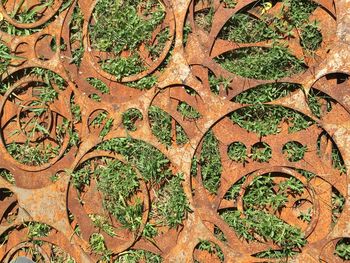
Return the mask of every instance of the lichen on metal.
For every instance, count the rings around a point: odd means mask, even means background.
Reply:
[[[200,262],[341,262],[350,260],[350,209],[349,205],[350,141],[350,80],[350,2],[346,0],[292,0],[270,1],[236,0],[23,0],[1,0],[0,9],[0,262],[7,262]]]

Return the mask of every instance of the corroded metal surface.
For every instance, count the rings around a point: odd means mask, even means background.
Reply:
[[[223,1],[168,0],[161,2],[167,13],[158,30],[169,29],[169,37],[157,59],[153,59],[142,44],[137,47],[137,53],[147,61],[147,67],[139,73],[119,78],[102,69],[101,62],[109,58],[110,54],[95,50],[90,41],[89,28],[96,0],[54,1],[53,5],[42,10],[36,21],[25,24],[9,15],[17,5],[15,0],[0,3],[0,19],[17,30],[29,30],[27,34],[0,31],[0,38],[13,54],[7,70],[2,76],[2,83],[9,86],[2,94],[0,103],[1,119],[0,168],[14,175],[14,183],[0,177],[1,193],[0,206],[1,262],[9,262],[19,256],[27,256],[36,253],[36,261],[49,262],[54,255],[73,259],[77,262],[97,262],[100,256],[92,248],[90,237],[96,231],[89,215],[103,213],[102,198],[94,179],[80,192],[72,186],[71,175],[81,169],[96,170],[110,160],[115,160],[133,170],[140,182],[130,202],[142,202],[142,215],[137,229],[132,231],[121,227],[115,219],[111,220],[115,235],[111,236],[103,233],[105,244],[114,259],[130,249],[149,251],[160,256],[166,262],[215,262],[220,260],[207,251],[197,249],[200,242],[206,240],[219,246],[226,262],[274,262],[278,260],[255,257],[261,251],[282,249],[277,244],[259,237],[249,242],[238,236],[219,214],[219,210],[234,208],[244,216],[244,197],[255,178],[270,173],[276,183],[292,177],[302,182],[304,191],[298,195],[290,194],[286,205],[277,212],[270,210],[287,224],[300,228],[307,242],[299,248],[295,257],[284,259],[291,262],[343,262],[334,252],[338,241],[350,237],[349,177],[350,167],[350,83],[346,76],[350,73],[350,0],[316,0],[318,6],[309,19],[318,19],[323,39],[320,48],[312,55],[303,53],[297,33],[292,37],[283,39],[290,53],[305,61],[305,71],[276,81],[299,84],[302,88],[267,104],[293,109],[310,118],[314,124],[301,131],[289,133],[290,123],[284,122],[279,133],[261,137],[232,123],[228,115],[247,106],[231,100],[238,94],[273,81],[244,78],[227,71],[214,59],[224,53],[246,47],[271,47],[273,42],[236,43],[218,38],[219,33],[232,15],[243,10],[258,18],[263,12],[253,4],[257,1],[241,0],[231,9]],[[151,238],[141,236],[150,218],[150,212],[156,199],[155,193],[163,184],[152,185],[126,157],[113,151],[101,150],[97,146],[114,138],[131,138],[145,142],[167,156],[172,174],[183,173],[182,187],[190,207],[181,223],[175,227],[159,226],[157,235]],[[197,172],[191,174],[192,157],[200,158],[204,136],[210,129],[218,140],[221,169],[220,180],[216,193],[210,193],[206,188],[201,173],[202,164],[198,163]],[[255,146],[268,145],[273,152],[267,163],[251,159],[243,164],[231,161],[227,152],[232,142],[242,142],[249,153]],[[149,113],[150,106],[157,106],[172,117],[172,145],[163,145],[153,133]],[[73,51],[78,45],[70,40],[70,25],[74,9],[78,4],[83,15],[83,24],[81,30],[84,51],[80,67],[72,63]],[[308,96],[311,90],[321,91],[332,99],[332,109],[319,118],[310,111]],[[48,92],[41,89],[49,80],[29,72],[34,68],[43,68],[60,76],[65,82],[58,84],[53,82],[52,87],[58,95],[56,99],[34,103]],[[308,147],[302,159],[295,161],[288,160],[282,150],[289,141],[296,141]],[[28,240],[27,228],[31,222],[39,222],[52,227],[48,236]],[[207,30],[202,29],[195,20],[196,14],[206,9],[211,4],[214,11],[212,26]],[[229,89],[215,94],[210,91],[209,74],[230,79]],[[335,188],[345,199],[344,207],[337,216],[337,223],[332,223],[332,192]],[[149,90],[136,89],[125,84],[144,78],[154,73],[159,81]],[[137,109],[143,115],[134,124],[136,128],[128,131],[123,125],[123,113],[129,109]],[[47,149],[48,145],[54,148],[43,161],[24,161],[17,156],[29,154],[34,149]],[[177,109],[180,102],[185,102],[197,110],[201,116],[194,120],[182,116]],[[332,166],[332,150],[335,144],[347,169],[342,173]],[[88,78],[100,79],[111,91],[105,95],[89,85]],[[236,201],[228,200],[225,193],[244,177],[245,181],[241,184]],[[177,144],[176,125],[181,126],[189,139],[185,144]],[[296,205],[304,211],[311,210],[311,219],[307,222],[300,220]],[[9,146],[29,142],[30,149],[9,150]],[[81,120],[74,120],[73,104],[80,106]],[[107,116],[98,126],[93,120],[102,112]],[[309,171],[317,176],[308,181],[300,170]],[[113,122],[107,133],[100,135],[110,118]],[[79,135],[80,143],[71,143],[73,132]],[[185,23],[190,25],[192,31],[184,36]],[[23,1],[30,6],[38,5],[39,1]],[[225,236],[225,240],[217,238],[217,229]],[[279,6],[263,11],[273,14]],[[33,129],[34,123],[39,123],[43,129]],[[99,102],[90,98],[98,93]],[[76,226],[80,226],[80,234],[75,233]],[[164,68],[164,60],[169,61]]]

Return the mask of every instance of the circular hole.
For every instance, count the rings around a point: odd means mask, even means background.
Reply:
[[[267,162],[271,159],[272,155],[272,150],[270,146],[266,143],[262,142],[260,142],[253,145],[251,151],[251,157],[254,161],[263,162]]]
[[[154,86],[156,77],[155,75],[148,76],[144,77],[146,72],[148,72],[160,65],[163,59],[170,48],[172,36],[172,29],[169,25],[170,21],[167,15],[166,5],[161,1],[155,1],[148,0],[136,2],[131,1],[121,2],[115,1],[106,7],[105,2],[97,0],[88,29],[92,55],[97,60],[100,67],[97,70],[102,74],[106,76],[112,76],[118,81],[126,82],[140,80],[135,83],[128,83],[137,88]]]
[[[283,146],[282,151],[283,153],[290,162],[295,162],[299,161],[303,159],[306,152],[307,151],[307,147],[296,141],[290,141]]]
[[[335,247],[335,252],[333,253],[339,257],[344,260],[350,260],[350,238],[341,238],[337,243]]]
[[[248,157],[247,152],[247,148],[243,143],[239,142],[235,142],[231,144],[230,145],[228,148],[228,152],[227,152],[230,159],[236,162],[245,163]]]

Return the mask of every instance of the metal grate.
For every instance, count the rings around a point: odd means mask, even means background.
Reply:
[[[348,190],[350,119],[349,79],[350,59],[350,2],[346,0],[284,1],[220,0],[98,0],[51,0],[5,0],[0,3],[0,124],[1,130],[0,157],[0,261],[71,262],[340,262],[350,259],[350,246]]]

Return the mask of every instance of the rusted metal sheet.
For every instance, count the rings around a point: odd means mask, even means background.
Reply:
[[[239,76],[227,70],[215,59],[228,52],[251,47],[272,48],[273,40],[259,41],[255,43],[240,43],[219,38],[219,33],[232,16],[242,11],[259,20],[263,14],[275,16],[283,4],[271,1],[271,8],[259,5],[259,1],[242,0],[230,1],[158,0],[165,12],[164,19],[152,35],[152,39],[138,45],[135,52],[145,61],[145,68],[134,74],[115,76],[103,67],[103,62],[116,56],[110,52],[96,50],[92,43],[90,29],[97,19],[92,16],[97,0],[53,1],[52,5],[42,7],[44,1],[31,0],[25,1],[8,0],[0,2],[0,40],[11,53],[7,69],[1,76],[0,117],[1,140],[0,147],[0,167],[6,176],[0,177],[0,262],[10,262],[22,256],[40,262],[113,262],[130,251],[149,251],[165,262],[281,262],[340,262],[344,260],[335,253],[338,242],[350,237],[349,177],[350,167],[350,44],[350,0],[315,0],[318,6],[308,19],[317,20],[322,36],[320,47],[310,55],[302,50],[300,32],[293,28],[291,36],[279,39],[291,54],[305,63],[305,69],[300,73],[274,80],[263,80]],[[220,211],[235,209],[243,220],[247,217],[245,200],[255,179],[269,174],[277,193],[277,186],[292,178],[302,184],[303,191],[298,193],[288,192],[284,206],[277,211],[268,206],[263,212],[272,214],[283,222],[300,230],[306,242],[302,246],[290,248],[294,256],[273,259],[255,256],[259,252],[272,250],[281,251],[284,247],[253,232],[251,241],[238,234],[224,219]],[[155,224],[152,218],[156,213],[154,206],[168,181],[153,182],[145,177],[128,155],[98,147],[116,138],[132,138],[150,145],[169,160],[168,168],[174,174],[182,173],[183,180],[180,186],[186,197],[189,208],[176,226]],[[288,129],[293,126],[286,115],[277,133],[264,136],[246,130],[231,121],[230,114],[249,106],[233,101],[237,95],[261,85],[277,82],[294,83],[302,87],[285,96],[268,102],[268,106],[278,106],[294,110],[307,117],[313,124],[300,131],[291,134]],[[119,219],[106,212],[105,196],[95,174],[111,161],[129,167],[138,183],[125,205],[136,208],[139,204],[142,211],[135,229],[124,228]],[[209,129],[218,141],[218,154],[221,165],[220,177],[215,194],[209,191],[201,170],[213,160],[208,159],[197,164],[197,171],[191,171],[196,156],[199,160],[204,147],[204,139]],[[171,116],[171,139],[169,144],[162,143],[153,133],[149,109],[156,106]],[[332,109],[321,103],[322,116],[315,116],[309,106],[309,94],[315,91],[325,93],[332,102]],[[308,148],[300,160],[289,160],[283,150],[288,142],[297,142]],[[248,159],[242,163],[232,161],[228,154],[229,145],[236,142],[244,144]],[[146,48],[151,44],[159,45],[156,35],[166,29],[170,33],[156,60]],[[217,95],[210,90],[210,78],[211,74],[231,80],[226,90],[220,88]],[[79,40],[72,41],[72,19],[78,6],[82,15]],[[123,121],[123,114],[130,109],[136,109],[142,115],[131,122],[137,128],[127,130]],[[91,215],[105,214],[113,235],[100,231]],[[178,106],[182,101],[196,109],[200,117],[186,118],[179,113]],[[81,188],[74,186],[73,175],[84,169],[91,172],[87,183]],[[214,13],[209,28],[199,25],[196,17],[209,8]],[[272,154],[267,162],[253,158],[255,149],[263,149],[268,144]],[[137,89],[138,80],[155,75],[158,81],[149,89]],[[19,20],[17,14],[38,8],[36,18],[27,23]],[[332,196],[335,192],[346,199],[340,211],[333,211]],[[222,255],[197,247],[202,241],[211,242],[220,248]],[[341,172],[332,164],[332,153],[336,147],[345,170]],[[103,81],[110,92],[97,91],[89,82],[88,78]],[[99,250],[93,247],[91,239],[94,234],[102,235],[104,247]],[[36,235],[31,232],[37,222],[49,227],[45,235]],[[180,125],[189,140],[181,144],[176,143],[179,136],[176,131]],[[158,233],[148,239],[144,234],[149,224],[153,224]],[[81,63],[73,63],[73,53],[81,47],[82,52]],[[231,199],[226,196],[234,184],[238,187],[237,196]],[[133,55],[132,50],[125,50],[120,53],[123,59]],[[310,219],[300,220],[300,213],[309,211]],[[76,107],[80,109],[80,118],[75,114]],[[307,178],[305,171],[316,176]],[[101,259],[101,250],[108,255]],[[30,158],[34,152],[39,159]],[[99,116],[104,116],[100,122],[96,121]]]

